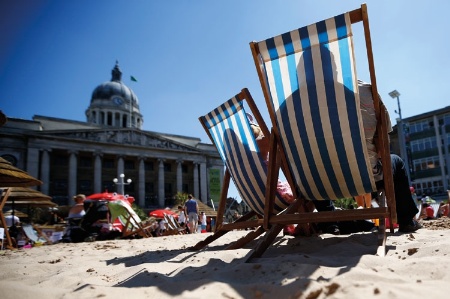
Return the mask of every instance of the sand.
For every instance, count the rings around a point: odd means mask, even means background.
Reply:
[[[193,252],[186,249],[206,237],[209,233],[141,239],[102,241],[87,243],[63,243],[26,249],[0,251],[0,298],[179,298],[403,298],[443,298],[448,295],[450,276],[450,219],[427,222],[425,227],[412,234],[388,233],[386,257],[377,256],[377,237],[375,233],[361,233],[337,236],[326,234],[310,237],[283,237],[281,233],[262,257],[245,262],[255,242],[241,250],[223,250],[224,246],[248,233],[247,231],[232,231],[202,250]]]

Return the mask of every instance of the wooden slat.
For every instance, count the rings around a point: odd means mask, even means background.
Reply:
[[[215,233],[222,226],[224,213],[225,213],[226,203],[229,186],[230,180],[230,173],[226,168],[224,176],[223,181],[220,198],[217,214],[216,220]]]
[[[335,221],[359,220],[364,219],[373,219],[382,217],[386,217],[390,214],[388,208],[384,208],[380,207],[380,208],[357,209],[349,210],[342,210],[307,213],[284,214],[271,217],[271,224],[284,224],[307,223],[315,223]]]

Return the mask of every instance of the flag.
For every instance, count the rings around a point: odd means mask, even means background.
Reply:
[[[130,76],[130,80],[134,82],[138,82],[136,78],[134,76]]]

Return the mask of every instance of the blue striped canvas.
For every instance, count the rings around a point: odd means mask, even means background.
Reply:
[[[267,176],[267,166],[260,155],[259,149],[247,118],[240,93],[215,109],[200,119],[208,129],[211,136],[219,152],[242,199],[251,209],[261,215],[264,215],[264,204]],[[274,213],[282,212],[288,205],[277,193],[274,205]]]
[[[307,199],[333,199],[346,198],[376,190],[366,148],[357,88],[357,80],[353,52],[353,44],[350,19],[347,13],[256,43],[260,52],[260,59],[271,99],[269,104],[272,105],[283,148],[300,194]]]

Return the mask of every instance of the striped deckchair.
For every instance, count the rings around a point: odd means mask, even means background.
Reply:
[[[300,223],[311,220],[324,221],[333,221],[382,218],[396,219],[394,195],[385,114],[380,112],[382,107],[378,95],[371,46],[367,10],[364,4],[359,9],[258,42],[254,42],[250,44],[254,60],[274,129],[275,139],[281,147],[281,154],[287,162],[289,172],[294,181],[299,197],[311,200],[334,200],[368,193],[376,190],[367,150],[360,107],[353,44],[352,23],[363,21],[374,103],[377,119],[377,130],[379,134],[379,141],[377,145],[381,152],[385,182],[385,193],[388,200],[388,208],[383,204],[378,208],[331,212],[327,214],[313,213],[318,215],[282,215],[270,218],[269,223]],[[384,227],[380,227],[380,241],[384,255],[386,235]],[[265,240],[253,257],[260,255],[270,243]],[[277,226],[272,234],[267,234],[267,238],[275,238]]]
[[[244,106],[245,101],[249,107],[251,112],[267,139],[270,134],[248,90],[244,88],[240,93],[199,119],[211,140],[215,145],[226,167],[220,202],[218,207],[216,230],[215,234],[194,246],[195,249],[200,249],[232,229],[259,228],[254,232],[233,244],[233,248],[240,247],[265,231],[263,227],[264,223],[263,214],[277,214],[286,209],[289,205],[278,193],[267,191],[266,184],[269,173],[267,164],[262,157],[249,122],[248,116]],[[233,181],[241,198],[250,208],[251,212],[243,216],[233,223],[222,224],[230,177]],[[266,193],[273,197],[272,205],[268,206],[265,203]],[[258,220],[248,220],[257,215]]]
[[[113,223],[118,217],[123,226],[122,234],[122,238],[124,238],[136,236],[140,236],[145,238],[152,237],[150,225],[144,225],[140,218],[129,204],[121,200],[115,201],[109,201],[108,206],[111,217],[111,223]]]

